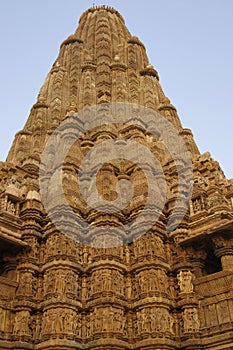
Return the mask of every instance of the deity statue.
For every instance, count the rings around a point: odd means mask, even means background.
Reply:
[[[193,286],[192,279],[193,277],[191,271],[187,270],[181,270],[178,274],[177,276],[179,288],[180,288],[180,292],[188,293],[193,292]]]

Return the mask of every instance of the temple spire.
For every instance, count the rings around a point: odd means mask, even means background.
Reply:
[[[175,107],[170,104],[161,87],[158,73],[148,59],[145,46],[137,36],[131,35],[125,24],[123,17],[114,8],[104,5],[90,8],[81,16],[77,30],[65,40],[61,45],[59,54],[52,67],[39,93],[37,102],[33,106],[24,129],[17,134],[7,160],[22,165],[26,158],[39,158],[47,138],[46,134],[51,133],[65,118],[72,105],[77,112],[88,106],[106,102],[126,102],[139,104],[159,112],[167,118],[181,132],[182,127],[178,116]],[[191,148],[197,152],[197,147],[189,147]]]

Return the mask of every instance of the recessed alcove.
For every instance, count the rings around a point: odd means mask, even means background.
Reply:
[[[26,246],[26,244],[16,239],[4,237],[6,236],[0,235],[0,277],[6,278],[10,280],[15,281],[17,280],[17,274],[16,270],[17,266],[17,260],[16,258],[21,249]]]
[[[222,271],[221,260],[215,255],[213,250],[211,249],[207,249],[207,256],[205,260],[205,264],[203,270],[203,275],[209,275],[218,272]]]

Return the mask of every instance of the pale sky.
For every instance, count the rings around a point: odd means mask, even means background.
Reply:
[[[0,122],[0,160],[5,160],[15,133],[22,129],[28,117],[31,106],[35,103],[38,92],[45,78],[57,56],[61,42],[75,31],[80,16],[85,10],[93,5],[107,5],[115,7],[123,16],[127,26],[132,35],[138,36],[146,46],[148,55],[151,62],[159,72],[161,84],[165,93],[178,110],[183,126],[192,129],[196,141],[201,153],[209,151],[214,159],[218,160],[228,178],[233,178],[233,139],[232,135],[233,123],[233,110],[232,105],[233,93],[233,0],[129,0],[89,1],[67,0],[2,0],[0,6],[0,38],[1,42],[0,69],[1,82],[0,87],[0,101],[1,105]]]

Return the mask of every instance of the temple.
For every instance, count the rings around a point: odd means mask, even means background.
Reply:
[[[6,161],[0,163],[0,350],[7,350],[131,350],[216,350],[233,349],[233,181],[226,178],[218,162],[212,159],[209,153],[200,154],[191,131],[182,126],[176,109],[165,95],[159,82],[159,74],[149,61],[143,43],[129,32],[121,15],[111,7],[102,6],[89,9],[81,16],[77,30],[61,44],[59,54],[45,80],[23,129],[16,134]],[[143,154],[147,168],[153,168],[147,160],[147,149],[160,164],[151,175],[157,185],[150,191],[150,184],[142,166],[133,160],[137,153]],[[73,138],[61,164],[55,164],[63,148],[48,142],[52,137],[57,140],[60,131],[64,142]],[[95,164],[84,174],[80,164],[94,151],[103,150],[99,157],[100,168]],[[135,146],[126,159],[120,154],[128,139]],[[99,196],[103,199],[100,205],[90,198],[93,193],[93,174]],[[118,146],[115,159],[104,161],[108,155],[114,142]],[[106,122],[108,113],[118,110],[119,120],[114,113],[114,123]],[[58,184],[57,169],[62,176],[63,193],[57,192]],[[133,190],[130,202],[124,201],[129,192],[125,184],[130,182]],[[115,206],[126,203],[122,210],[114,210]],[[120,181],[121,204],[117,202]],[[148,194],[154,200],[147,203]],[[81,129],[81,137],[76,130]],[[163,207],[160,199],[163,195]]]

